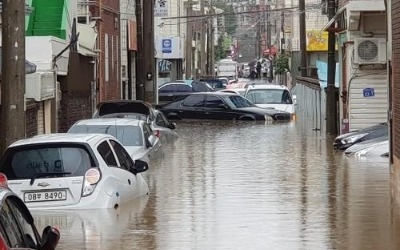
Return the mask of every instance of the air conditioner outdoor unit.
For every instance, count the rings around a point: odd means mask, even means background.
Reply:
[[[386,64],[387,59],[386,40],[385,38],[354,38],[354,63],[359,65],[364,64]]]

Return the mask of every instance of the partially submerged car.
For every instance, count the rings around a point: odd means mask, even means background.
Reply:
[[[59,230],[51,226],[45,226],[41,236],[36,227],[34,219],[30,212],[22,200],[13,192],[7,187],[7,178],[4,173],[0,173],[0,250],[23,249],[54,250],[58,244],[60,238],[60,234]]]
[[[164,143],[169,142],[174,142],[178,138],[178,134],[175,131],[176,127],[175,123],[171,122],[165,117],[163,113],[156,109],[154,109],[152,105],[146,102],[138,100],[119,100],[117,101],[111,101],[103,102],[99,104],[96,111],[93,116],[93,118],[127,118],[139,120],[143,120],[150,124],[151,128],[156,136]]]
[[[334,139],[333,145],[334,149],[343,150],[344,150],[357,143],[358,143],[372,139],[385,136],[388,136],[389,131],[388,130],[388,124],[386,123],[381,123],[376,125],[369,127],[356,131],[352,131],[352,132],[341,135],[340,135]]]
[[[150,188],[141,173],[148,170],[148,163],[139,160],[133,161],[129,154],[115,137],[105,134],[47,134],[19,140],[8,147],[0,164],[0,172],[4,173],[8,179],[8,187],[21,198],[30,209],[80,209],[117,208],[123,203],[128,202],[148,194]]]
[[[253,121],[257,120],[270,121],[289,121],[291,117],[290,113],[280,111],[272,109],[266,109],[255,106],[252,102],[241,96],[234,93],[222,92],[205,92],[203,93],[194,93],[183,99],[166,105],[160,109],[169,119],[196,119],[219,120],[242,120]]]

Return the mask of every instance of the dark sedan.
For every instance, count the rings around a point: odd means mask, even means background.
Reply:
[[[158,101],[159,105],[163,105],[170,102],[175,101],[182,98],[187,96],[192,93],[197,92],[204,92],[215,91],[210,85],[205,82],[198,81],[194,81],[186,80],[188,81],[183,81],[169,82],[162,85],[158,88]]]
[[[203,92],[199,93],[195,93],[191,94],[185,98],[168,104],[160,109],[167,117],[169,119],[198,119],[221,120],[247,120],[252,121],[256,120],[271,121],[279,120],[284,121],[289,121],[291,117],[289,113],[280,111],[273,109],[267,109],[258,107],[245,98],[234,93],[222,92]]]

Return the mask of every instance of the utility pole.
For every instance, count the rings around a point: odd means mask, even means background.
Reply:
[[[145,94],[144,84],[146,80],[144,74],[143,75],[144,67],[143,34],[143,27],[142,22],[143,24],[142,13],[142,0],[134,0],[136,1],[135,12],[136,16],[137,32],[137,53],[136,74],[136,99],[141,100],[145,100],[145,97],[144,92]]]
[[[192,22],[191,18],[187,18],[186,27],[186,46],[185,65],[185,69],[186,79],[188,79],[192,78],[192,43],[193,37],[192,30]],[[192,0],[188,0],[186,8],[187,17],[192,15],[192,7],[193,3]]]
[[[299,16],[300,40],[300,49],[301,57],[300,68],[302,78],[307,76],[307,62],[306,33],[306,27],[305,8],[305,0],[299,0],[299,12],[300,12]]]
[[[11,1],[3,1],[2,12],[2,68],[1,91],[1,153],[3,153],[10,144],[20,139],[25,138],[26,132],[25,99],[25,0],[13,0]]]
[[[269,70],[268,81],[271,83],[273,80],[273,64],[272,47],[272,43],[271,39],[272,33],[271,29],[270,12],[270,5],[268,5],[266,6],[267,10],[267,46],[269,53],[269,59],[270,63],[269,66]]]
[[[285,15],[283,10],[281,13],[281,54],[285,54],[285,29],[284,25],[285,27],[284,21],[285,23]]]
[[[210,6],[212,17],[211,16],[210,33],[210,44],[211,42],[210,51],[210,66],[209,64],[210,71],[210,75],[215,75],[214,68],[215,55],[214,36],[214,18],[217,18],[213,15],[215,14],[214,7],[212,1],[213,0],[210,0]]]
[[[157,90],[155,70],[155,57],[154,34],[154,1],[148,1],[144,0],[142,5],[143,7],[143,46],[144,66],[143,71],[138,73],[144,74],[145,82],[145,101],[156,104],[157,100]]]
[[[208,19],[204,18],[202,19],[201,20],[202,23],[201,28],[201,34],[200,38],[201,42],[200,55],[200,67],[201,75],[205,75],[206,69],[206,64],[207,60],[206,55],[206,45],[207,43],[206,38],[207,26],[206,28],[207,20]],[[204,3],[205,0],[200,0],[200,7],[201,15],[204,15],[205,8]]]
[[[336,135],[337,131],[337,109],[336,105],[335,72],[336,67],[335,54],[335,33],[334,29],[336,24],[333,22],[330,26],[328,32],[328,61],[327,84],[326,93],[327,97],[326,102],[326,134]],[[333,17],[334,18],[336,10],[335,7],[335,0],[328,0],[328,16],[330,21]]]

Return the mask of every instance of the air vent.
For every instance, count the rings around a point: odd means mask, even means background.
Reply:
[[[386,64],[386,38],[354,38],[354,64]]]

